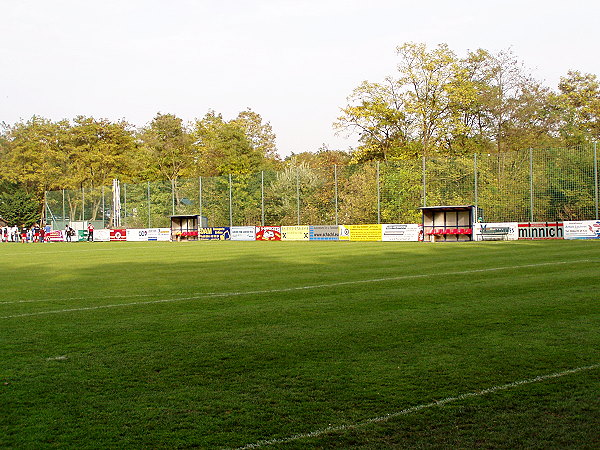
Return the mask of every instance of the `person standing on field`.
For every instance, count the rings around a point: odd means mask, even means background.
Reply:
[[[94,225],[90,222],[87,227],[88,235],[87,240],[89,241],[93,241]]]

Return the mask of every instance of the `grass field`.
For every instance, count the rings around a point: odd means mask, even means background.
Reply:
[[[454,244],[317,242],[81,243],[69,244],[0,244],[0,447],[19,448],[69,447],[74,448],[257,448],[412,448],[416,447],[547,448],[600,448],[600,243],[580,241],[520,242]]]

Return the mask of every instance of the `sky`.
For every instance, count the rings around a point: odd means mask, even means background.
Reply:
[[[280,156],[323,148],[346,150],[356,145],[356,136],[336,135],[332,125],[347,102],[347,98],[362,81],[378,82],[397,72],[396,47],[406,42],[426,43],[431,48],[445,42],[459,57],[479,48],[494,52],[510,49],[536,78],[555,90],[561,77],[571,69],[600,76],[599,49],[600,0],[584,0],[424,1],[352,0],[231,0],[227,1],[185,0],[0,0],[0,122],[11,124],[38,115],[52,120],[71,119],[79,115],[116,120],[124,119],[138,127],[146,126],[158,112],[175,114],[188,123],[214,109],[228,121],[250,107],[274,128]]]

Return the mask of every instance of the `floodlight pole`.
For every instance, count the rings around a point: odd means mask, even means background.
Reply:
[[[202,223],[202,178],[200,175],[199,180],[199,210],[200,220]]]

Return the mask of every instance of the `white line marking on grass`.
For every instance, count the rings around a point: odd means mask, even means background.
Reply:
[[[492,268],[474,269],[462,271],[450,272],[438,272],[361,280],[357,280],[301,286],[286,288],[249,291],[214,293],[200,293],[185,297],[170,298],[147,301],[143,301],[93,306],[89,307],[72,308],[1,316],[0,319],[6,319],[64,313],[73,312],[88,311],[121,307],[177,302],[209,298],[230,297],[246,295],[268,294],[289,292],[350,285],[421,278],[459,275],[525,268],[578,263],[586,263],[592,260],[578,260],[576,261],[567,261],[540,263],[515,266],[508,266]],[[124,296],[115,296],[99,297],[99,299],[106,298],[126,298],[134,296],[122,295]],[[146,294],[140,294],[141,297]],[[68,299],[60,299],[63,301]]]
[[[558,378],[580,372],[584,371],[588,371],[600,368],[600,364],[580,367],[537,377],[492,387],[478,391],[463,394],[414,406],[398,411],[380,416],[367,419],[363,421],[352,424],[335,426],[331,426],[310,432],[296,434],[288,437],[262,440],[236,448],[242,450],[287,443],[307,438],[320,437],[327,434],[340,432],[363,427],[376,423],[381,423],[402,416],[418,412],[422,410],[438,406],[442,406],[449,403],[482,396],[500,391],[507,390],[524,385],[536,383],[551,379]]]

